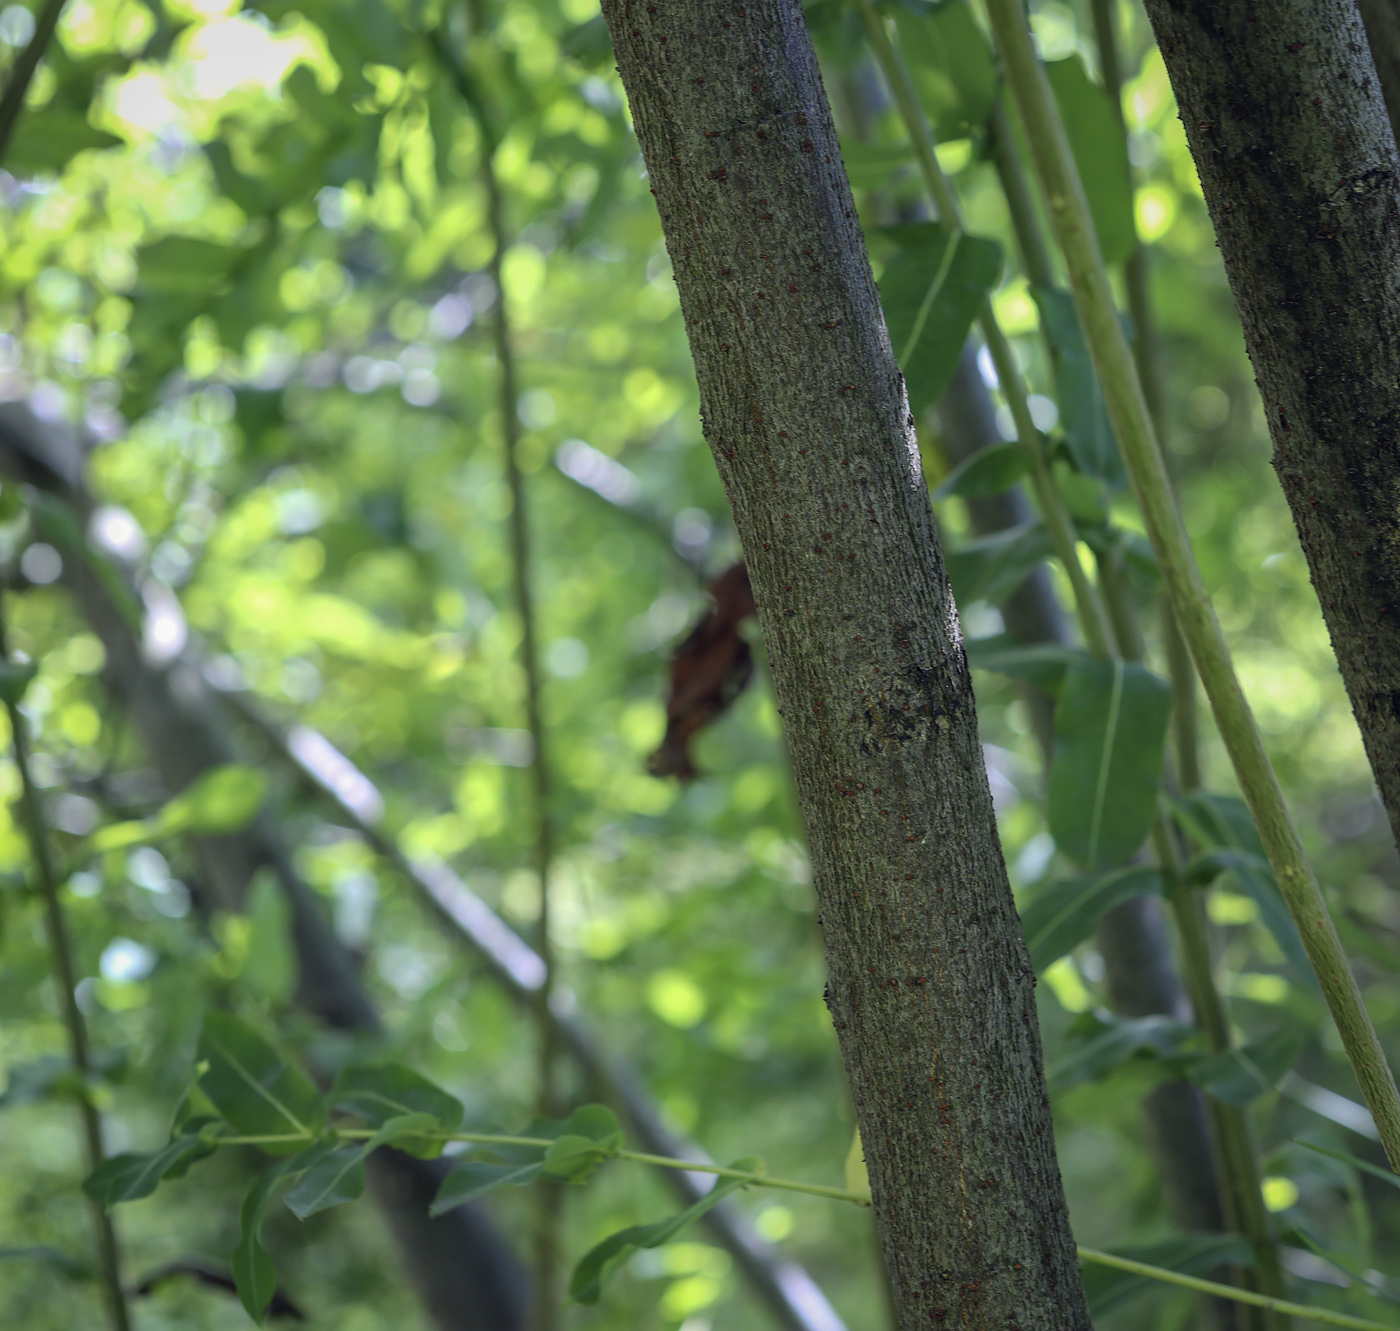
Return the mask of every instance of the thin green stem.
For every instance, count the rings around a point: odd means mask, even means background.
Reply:
[[[871,1205],[869,1193],[772,1177],[762,1172],[741,1170],[715,1164],[618,1148],[607,1157],[659,1167],[710,1174],[725,1178],[740,1179],[752,1184],[849,1202],[862,1206]],[[548,1148],[554,1144],[554,1139],[467,1132],[425,1132],[414,1136],[436,1141],[488,1145]],[[212,1139],[220,1145],[282,1146],[298,1143],[311,1144],[316,1138],[310,1134],[264,1134],[260,1135],[220,1135]],[[334,1129],[337,1140],[346,1141],[368,1140],[376,1135],[373,1129]]]
[[[65,4],[65,0],[48,0],[36,22],[34,34],[17,60],[0,101],[0,162],[3,157],[23,110],[24,100],[38,66],[50,42]]]
[[[1238,1289],[1201,1278],[1159,1268],[1128,1258],[1084,1247],[1077,1247],[1079,1260],[1114,1268],[1188,1289],[1245,1304],[1307,1319],[1319,1324],[1347,1328],[1351,1331],[1395,1331],[1394,1325],[1357,1317],[1332,1310],[1310,1307],[1290,1301]]]
[[[1221,1202],[1226,1229],[1248,1239],[1255,1253],[1255,1269],[1238,1268],[1234,1276],[1243,1287],[1272,1298],[1281,1298],[1287,1288],[1269,1215],[1263,1201],[1257,1141],[1246,1108],[1225,1104],[1208,1095],[1204,1099],[1218,1155]],[[1201,893],[1182,886],[1180,861],[1170,822],[1160,815],[1153,826],[1153,845],[1171,887],[1169,902],[1180,946],[1185,986],[1198,1024],[1212,1053],[1224,1053],[1232,1047],[1233,1039],[1228,1013],[1217,985]],[[1265,1331],[1287,1331],[1276,1313],[1256,1310],[1248,1323]]]
[[[1147,246],[1137,237],[1124,265],[1123,273],[1129,313],[1135,329],[1133,352],[1146,403],[1163,455],[1170,459],[1171,451],[1164,360],[1150,293],[1150,254]],[[1187,791],[1201,785],[1195,673],[1183,635],[1168,601],[1163,614],[1163,631],[1169,675],[1173,689],[1172,735],[1181,786]],[[1122,98],[1123,76],[1114,11],[1116,0],[1092,0],[1091,8],[1102,77],[1122,134],[1126,167],[1132,179],[1132,162],[1126,159],[1127,127]]]
[[[493,328],[498,370],[498,408],[501,418],[506,476],[512,500],[509,527],[513,592],[521,622],[519,657],[524,678],[526,723],[534,747],[530,767],[535,818],[534,857],[540,892],[533,941],[543,965],[543,978],[536,999],[538,1066],[537,1104],[542,1117],[555,1117],[560,1111],[557,1034],[551,1008],[556,968],[550,921],[550,877],[553,855],[552,797],[546,733],[541,710],[542,685],[533,583],[527,488],[521,463],[517,373],[503,260],[511,240],[505,218],[505,198],[493,161],[501,140],[491,112],[477,85],[443,32],[434,33],[434,48],[475,117],[482,137],[478,168],[486,197],[488,226],[495,246],[487,269],[498,290]],[[537,1287],[534,1320],[536,1331],[551,1331],[557,1320],[559,1272],[559,1228],[560,1198],[549,1189],[542,1194],[536,1234]],[[477,6],[469,4],[474,29],[485,30]]]
[[[1071,517],[1052,479],[1041,436],[1032,419],[1024,378],[988,297],[979,309],[978,323],[1013,420],[1017,441],[1031,459],[1031,483],[1055,554],[1069,578],[1086,646],[1095,657],[1109,656],[1109,628],[1105,611],[1083,568],[1077,549],[1077,537]],[[943,226],[957,235],[966,231],[958,200],[937,159],[935,142],[906,70],[890,40],[884,22],[870,0],[856,0],[874,56],[893,95],[929,195]]]
[[[20,777],[22,818],[43,902],[49,949],[73,1066],[81,1081],[78,1100],[89,1172],[96,1169],[105,1158],[101,1118],[90,1094],[92,1063],[85,1021],[76,997],[77,980],[71,939],[61,899],[59,881],[31,768],[26,721],[16,700],[8,696],[5,705],[11,729],[13,756]],[[116,1331],[129,1331],[130,1321],[120,1274],[120,1249],[111,1217],[100,1204],[89,1202],[98,1249],[100,1278],[111,1322]],[[0,612],[0,664],[10,665],[4,616]]]
[[[1122,329],[1083,190],[1048,83],[1037,59],[1020,0],[987,0],[993,31],[1025,127],[1057,241],[1065,258],[1082,325],[1133,487],[1170,597],[1278,884],[1297,926],[1393,1168],[1400,1167],[1400,1093],[1389,1068],[1239,681],[1179,514],[1127,342]]]

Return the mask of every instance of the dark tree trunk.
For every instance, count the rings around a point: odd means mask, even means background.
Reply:
[[[1218,237],[1273,437],[1275,465],[1295,520],[1343,676],[1392,828],[1400,838],[1400,494],[1400,214],[1395,141],[1356,0],[1147,0]]]
[[[667,237],[698,374],[705,427],[733,508],[759,608],[809,837],[830,973],[829,996],[861,1128],[879,1228],[902,1327],[989,1326],[1051,1331],[1089,1326],[1054,1152],[1034,1008],[1034,983],[1002,863],[977,731],[970,680],[932,523],[903,385],[890,349],[809,37],[796,0],[605,1],[604,8]]]

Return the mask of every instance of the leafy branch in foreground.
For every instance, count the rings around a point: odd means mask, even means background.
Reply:
[[[240,1237],[231,1261],[236,1290],[249,1315],[260,1325],[278,1287],[275,1269],[260,1234],[277,1190],[299,1220],[358,1198],[365,1189],[365,1159],[383,1145],[426,1158],[440,1156],[451,1142],[470,1149],[445,1177],[430,1210],[436,1215],[505,1187],[532,1183],[583,1184],[607,1161],[616,1160],[715,1174],[717,1184],[702,1199],[675,1215],[615,1232],[587,1251],[576,1264],[568,1288],[572,1302],[597,1304],[610,1277],[638,1250],[661,1247],[739,1188],[762,1186],[870,1206],[869,1192],[769,1177],[759,1159],[750,1156],[722,1166],[628,1150],[616,1116],[605,1105],[584,1104],[562,1120],[535,1118],[517,1134],[464,1130],[462,1103],[423,1076],[398,1064],[346,1066],[325,1095],[251,1026],[224,1012],[209,1012],[203,1022],[193,1084],[177,1108],[168,1143],[150,1152],[128,1152],[105,1160],[83,1183],[88,1197],[103,1207],[146,1197],[222,1147],[252,1146],[275,1158],[254,1180],[240,1207]],[[1079,1248],[1080,1261],[1115,1269],[1142,1280],[1164,1282],[1358,1331],[1385,1331],[1382,1323],[1278,1300],[1196,1278],[1191,1271],[1212,1268],[1243,1242],[1229,1236],[1202,1236],[1160,1255],[1161,1266],[1129,1255]],[[1106,1296],[1120,1301],[1129,1294],[1121,1279],[1106,1284]]]

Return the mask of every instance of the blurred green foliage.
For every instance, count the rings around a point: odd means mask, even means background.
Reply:
[[[424,36],[443,17],[433,0],[70,0],[0,182],[0,395],[91,433],[90,485],[160,588],[174,592],[190,629],[280,717],[315,725],[377,781],[407,851],[441,856],[520,929],[535,918],[518,615],[512,603],[486,210],[477,129]],[[739,554],[706,445],[670,266],[594,0],[503,0],[478,6],[487,31],[466,54],[504,133],[495,161],[513,238],[502,262],[523,383],[519,399],[558,804],[553,933],[563,976],[616,1049],[635,1061],[672,1122],[721,1160],[759,1152],[774,1173],[840,1185],[853,1124],[828,1015],[808,864],[773,700],[763,677],[697,746],[703,777],[687,789],[646,775],[644,757],[662,735],[664,655],[703,604],[699,580]],[[1142,19],[1125,7],[1133,214],[1153,249],[1155,303],[1168,352],[1172,425],[1188,526],[1266,736],[1346,929],[1382,1039],[1400,1057],[1399,869],[1280,491],[1246,357],[1167,80]],[[0,558],[24,587],[11,601],[11,647],[38,667],[25,702],[59,851],[113,1149],[154,1147],[184,1089],[204,1008],[221,1003],[280,1033],[315,1066],[346,1062],[345,1044],[290,1006],[285,916],[264,889],[241,917],[202,908],[193,856],[176,835],[93,850],[90,832],[155,816],[166,798],[128,724],[99,687],[104,652],[57,582],[53,559],[7,478],[0,494]],[[474,1122],[523,1123],[534,1096],[530,1025],[370,848],[251,735],[239,735],[341,937],[359,956],[389,1033],[378,1049],[451,1090]],[[14,803],[19,777],[0,762],[0,1068],[9,1069],[0,1143],[0,1315],[25,1331],[96,1324],[78,1135],[58,1078],[35,1073],[65,1047]],[[1053,1101],[1076,1234],[1087,1245],[1162,1244],[1172,1237],[1138,1105],[1176,1036],[1115,1030],[1100,1009],[1103,963],[1084,937],[1046,971],[1041,1010],[1049,1064],[1074,1066]],[[1400,1270],[1400,1209],[1345,1162],[1292,1149],[1297,1134],[1377,1159],[1368,1142],[1273,1089],[1252,1102],[1283,1219],[1358,1269]],[[309,1325],[351,1331],[425,1325],[375,1211],[353,1206],[299,1220],[271,1211],[262,1235]],[[1286,1031],[1302,1078],[1356,1098],[1320,1000],[1289,965],[1250,886],[1226,877],[1211,899],[1233,1020],[1246,1040]],[[996,91],[969,13],[956,5],[898,14],[908,54],[937,122],[972,231],[1016,252],[978,129]],[[569,1327],[738,1331],[768,1322],[722,1252],[699,1230],[628,1261],[595,1309],[570,1311]],[[117,1214],[134,1274],[192,1254],[228,1260],[253,1160],[228,1152]],[[1075,870],[1054,856],[1026,705],[1004,674],[978,672],[980,710],[1007,860],[1019,891]],[[825,0],[809,7],[869,230],[907,211],[919,187],[892,110],[856,117],[863,67],[852,14]],[[737,1194],[764,1234],[810,1267],[853,1328],[883,1317],[869,1214],[813,1197]],[[570,1197],[564,1240],[570,1258],[672,1204],[655,1179],[629,1167]],[[1034,4],[1037,35],[1087,122],[1098,114],[1091,33],[1075,6]],[[1047,411],[1056,392],[1027,278],[1008,259],[994,301]],[[142,1328],[246,1326],[236,1300],[175,1280],[137,1303]],[[1191,1299],[1156,1289],[1100,1326],[1182,1326]],[[1309,1252],[1291,1264],[1307,1300],[1370,1311]],[[492,1196],[493,1215],[524,1250],[533,1215],[524,1193]],[[24,42],[28,8],[0,9],[0,69]],[[930,483],[948,473],[932,414],[920,422]],[[1001,628],[984,598],[961,605],[969,639]],[[969,533],[961,498],[936,506],[951,548]],[[1233,790],[1222,750],[1207,739],[1208,787]],[[1140,529],[1127,499],[1114,499],[1116,522]],[[1106,156],[1101,194],[1122,188]]]

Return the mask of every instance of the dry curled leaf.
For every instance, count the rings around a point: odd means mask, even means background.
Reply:
[[[750,646],[738,631],[738,624],[756,610],[745,565],[741,561],[718,575],[706,587],[714,604],[672,655],[669,669],[671,686],[667,704],[667,728],[663,741],[647,762],[653,776],[674,776],[685,782],[697,776],[688,748],[694,735],[726,710],[749,683],[754,669]]]

